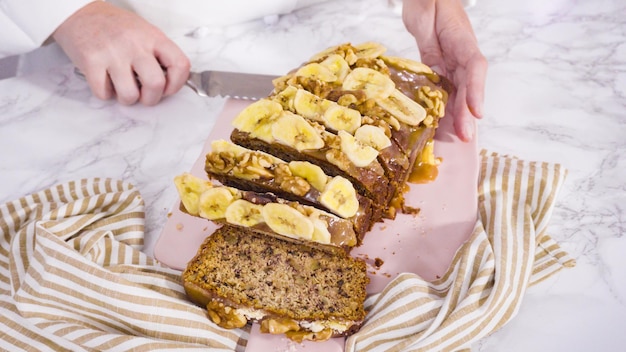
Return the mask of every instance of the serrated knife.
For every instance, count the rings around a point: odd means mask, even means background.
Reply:
[[[218,96],[252,100],[257,100],[266,97],[273,91],[274,87],[272,81],[278,76],[245,73],[209,70],[201,72],[191,72],[186,84],[194,90],[198,95],[212,97]]]
[[[217,97],[217,96],[251,100],[256,100],[267,97],[273,91],[274,87],[272,81],[279,76],[223,71],[210,70],[199,72],[190,72],[186,85],[193,89],[198,95],[206,97]],[[85,77],[81,71],[75,68],[76,75],[84,79]]]

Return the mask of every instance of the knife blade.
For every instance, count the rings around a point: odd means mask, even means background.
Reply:
[[[199,72],[190,72],[186,85],[192,89],[199,95],[205,97],[217,97],[217,96],[251,100],[258,100],[266,97],[273,91],[274,87],[272,81],[280,76],[235,72],[210,70]],[[77,67],[73,70],[78,77],[85,79],[84,75]],[[137,84],[141,87],[141,82],[137,79]]]
[[[218,96],[252,100],[257,100],[266,97],[273,91],[274,87],[272,81],[279,76],[257,74],[209,70],[211,71],[191,72],[188,81],[185,83],[194,90],[198,95],[212,97]]]

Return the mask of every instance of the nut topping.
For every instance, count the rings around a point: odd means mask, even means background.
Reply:
[[[261,320],[260,329],[261,333],[279,334],[283,334],[290,331],[295,332],[299,331],[300,327],[297,322],[292,319],[286,318],[270,318]]]
[[[237,311],[231,307],[227,306],[220,302],[216,301],[212,301],[207,304],[207,308],[208,314],[210,318],[213,322],[221,327],[228,329],[241,328],[247,324],[247,319],[242,315],[237,313]]]
[[[296,176],[287,177],[283,178],[283,180],[280,184],[281,189],[291,193],[299,196],[303,196],[307,194],[311,188],[311,186],[304,178]]]
[[[436,89],[432,89],[428,86],[423,86],[418,89],[416,95],[417,99],[424,104],[427,112],[427,118],[422,122],[427,126],[431,126],[435,118],[439,118],[445,116],[445,100],[446,98],[441,90]]]

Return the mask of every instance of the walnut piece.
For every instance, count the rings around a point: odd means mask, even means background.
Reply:
[[[233,173],[238,176],[251,179],[266,178],[266,179],[274,177],[274,173],[272,170],[274,166],[273,162],[269,156],[256,152],[247,152],[240,155],[240,159],[236,161],[236,165],[233,169]]]
[[[213,152],[206,155],[206,166],[212,171],[222,173],[226,173],[230,172],[235,165],[236,161],[234,153],[230,152]]]
[[[292,172],[288,165],[289,164],[283,163],[285,164],[279,164],[275,166],[274,173],[276,182],[280,183],[285,179],[293,176]]]
[[[348,170],[348,169],[352,163],[346,155],[339,149],[331,149],[326,152],[325,156],[328,161],[339,168],[344,171]]]
[[[304,178],[297,176],[292,176],[288,177],[285,177],[280,184],[280,188],[283,190],[299,196],[303,196],[307,194],[311,188],[311,186]]]
[[[427,114],[427,118],[422,123],[427,126],[431,126],[436,118],[444,117],[445,111],[445,98],[444,93],[440,90],[436,89],[432,89],[428,86],[423,86],[418,89],[416,96],[419,101],[425,106]]]
[[[341,145],[341,141],[340,137],[334,134],[330,133],[326,133],[322,135],[325,145],[326,146],[331,149],[340,149]]]
[[[247,320],[244,315],[238,314],[236,310],[231,307],[227,306],[220,302],[212,301],[207,304],[207,309],[209,317],[213,322],[221,327],[228,329],[241,328],[247,324]]]

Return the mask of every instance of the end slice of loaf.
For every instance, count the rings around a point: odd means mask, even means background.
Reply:
[[[366,287],[369,282],[364,261],[344,254],[328,252],[315,247],[282,240],[260,234],[248,229],[225,225],[206,239],[182,275],[185,289],[191,300],[200,306],[207,307],[209,317],[217,324],[226,328],[239,328],[251,321],[259,321],[263,332],[283,334],[294,340],[322,340],[335,336],[344,336],[358,329],[366,314],[363,305],[366,295]]]

